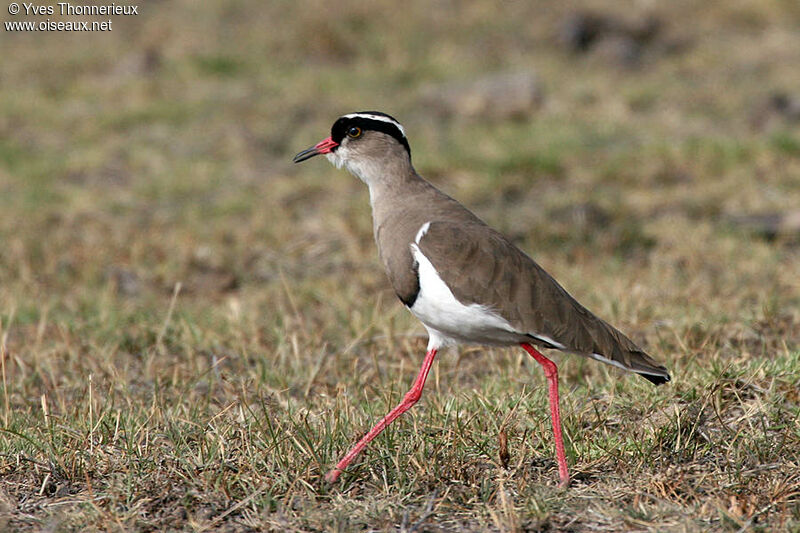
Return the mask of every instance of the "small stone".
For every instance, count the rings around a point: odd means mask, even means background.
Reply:
[[[141,290],[141,281],[136,273],[123,267],[112,267],[108,275],[114,285],[116,292],[125,296],[135,296],[139,294]]]

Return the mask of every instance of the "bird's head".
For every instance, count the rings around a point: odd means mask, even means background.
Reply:
[[[299,163],[317,155],[323,154],[338,168],[344,167],[368,184],[381,177],[389,166],[398,165],[410,168],[410,149],[403,127],[396,119],[384,113],[373,111],[364,111],[340,116],[331,128],[331,135],[315,145],[297,154],[292,161]]]

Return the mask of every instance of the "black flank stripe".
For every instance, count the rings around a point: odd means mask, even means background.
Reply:
[[[412,268],[415,279],[415,284],[410,292],[403,294],[399,292],[396,293],[403,304],[410,309],[415,303],[419,295],[420,290],[419,271],[419,265],[417,261],[414,261]]]

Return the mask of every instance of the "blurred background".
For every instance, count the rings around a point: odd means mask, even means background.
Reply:
[[[12,32],[9,21],[105,20],[110,17],[11,16],[3,3],[0,37],[0,326],[3,360],[4,515],[16,527],[42,525],[30,516],[72,513],[65,523],[124,523],[131,527],[174,527],[188,516],[201,521],[264,484],[269,490],[228,517],[271,509],[299,490],[310,505],[326,508],[315,523],[301,506],[282,508],[293,527],[317,527],[333,514],[346,526],[359,516],[284,477],[302,470],[311,480],[381,409],[363,411],[369,396],[390,404],[407,384],[425,345],[424,332],[395,300],[377,259],[365,186],[319,159],[293,167],[291,156],[327,136],[338,115],[359,110],[384,110],[406,126],[416,170],[522,246],[589,308],[618,326],[670,367],[685,406],[723,377],[738,387],[730,369],[746,369],[763,390],[778,391],[773,407],[796,401],[800,303],[800,3],[791,0],[570,2],[225,1],[140,1],[137,16],[113,16],[110,32]],[[138,455],[115,446],[97,456],[119,434],[85,420],[130,420],[133,441],[149,428],[164,439],[159,454],[177,449],[169,428],[182,427],[184,444],[216,438],[197,428],[220,416],[234,427],[263,418],[230,405],[246,405],[268,397],[272,415],[291,434],[297,410],[320,414],[355,401],[321,462],[270,473],[270,445],[228,461],[258,464],[258,469],[223,482],[185,474],[181,454],[172,468],[196,482],[194,497],[174,496],[183,515],[169,516],[152,502],[151,520],[131,517],[141,494],[106,481]],[[536,372],[516,373],[521,361],[501,351],[466,351],[440,362],[439,394],[519,386],[499,398],[510,402]],[[717,498],[709,508],[688,497],[660,511],[682,524],[730,515],[738,528],[776,497],[747,484],[724,491],[716,481],[704,492]],[[584,398],[599,387],[634,387],[614,370],[568,357],[562,368],[564,386]],[[87,495],[107,491],[97,511],[47,507],[54,499]],[[171,479],[139,474],[135,483],[157,493]],[[762,366],[778,357],[784,366],[779,387]],[[568,523],[569,508],[547,508],[552,526]],[[464,523],[494,525],[484,508]],[[501,380],[485,384],[486,356]],[[586,457],[576,428],[570,454]],[[401,508],[387,504],[391,524],[400,524]],[[780,482],[798,490],[797,474],[786,474]],[[733,502],[730,494],[752,494],[754,499]],[[324,421],[312,421],[309,431],[328,429]],[[52,466],[41,471],[21,456]],[[796,505],[796,491],[778,501]],[[61,430],[45,423],[52,412]],[[107,502],[126,500],[126,511]]]
[[[717,231],[746,215],[774,215],[796,206],[800,65],[800,9],[794,2],[755,0],[699,5],[694,2],[625,2],[612,9],[597,1],[559,6],[538,2],[410,3],[399,9],[391,3],[325,2],[224,2],[212,6],[176,1],[142,3],[139,16],[115,17],[111,33],[2,32],[1,97],[3,277],[25,284],[26,295],[41,297],[82,284],[90,288],[114,278],[131,292],[171,287],[180,278],[188,289],[202,280],[197,263],[229,273],[231,280],[202,287],[211,294],[226,290],[226,285],[269,277],[281,260],[287,269],[320,270],[337,258],[313,250],[346,236],[341,230],[312,236],[321,219],[348,227],[360,244],[369,225],[362,185],[320,163],[293,169],[290,156],[325,136],[338,114],[374,108],[391,113],[407,126],[418,171],[504,229],[538,241],[586,239],[622,239],[605,245],[637,248],[655,245],[656,234],[639,235],[640,224],[668,220],[701,231]],[[7,15],[4,21],[42,18]]]

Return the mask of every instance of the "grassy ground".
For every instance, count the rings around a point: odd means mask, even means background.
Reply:
[[[693,531],[800,530],[800,248],[796,236],[767,240],[730,224],[733,216],[786,211],[800,205],[800,128],[770,106],[773,95],[800,87],[800,8],[792,1],[626,3],[606,13],[634,21],[649,14],[664,22],[635,65],[621,60],[613,44],[574,54],[556,39],[564,17],[583,8],[545,2],[457,3],[333,2],[241,2],[140,2],[140,16],[115,19],[111,34],[0,33],[0,372],[0,528],[12,530],[450,530]],[[376,259],[365,187],[319,159],[294,168],[290,156],[325,136],[336,115],[359,109],[385,109],[406,124],[418,170],[513,238],[591,309],[624,330],[670,368],[674,382],[656,389],[644,380],[577,357],[560,357],[562,407],[573,486],[559,491],[542,372],[522,351],[463,348],[442,353],[419,405],[379,437],[336,487],[320,478],[356,438],[403,396],[423,358],[425,332],[397,302]],[[534,116],[520,121],[436,117],[421,97],[430,85],[517,70],[534,70],[543,82],[544,102]],[[499,437],[506,434],[511,458],[506,469],[499,458]]]

